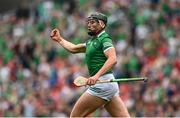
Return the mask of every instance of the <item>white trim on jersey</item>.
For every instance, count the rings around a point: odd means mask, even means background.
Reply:
[[[97,37],[101,36],[105,31],[104,29],[103,31],[98,34]]]
[[[83,44],[86,48],[86,43],[82,43],[82,46]]]
[[[114,47],[110,47],[106,49],[105,48],[104,53],[111,48],[115,48]]]

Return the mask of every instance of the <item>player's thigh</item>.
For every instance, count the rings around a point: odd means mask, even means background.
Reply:
[[[124,104],[120,97],[118,96],[114,96],[105,106],[106,110],[112,115],[110,116],[117,117],[130,117],[129,113],[128,113],[127,109]]]
[[[70,117],[81,117],[86,116],[93,112],[98,108],[106,103],[107,101],[95,96],[90,95],[89,93],[85,92],[78,100],[75,105],[71,113]]]

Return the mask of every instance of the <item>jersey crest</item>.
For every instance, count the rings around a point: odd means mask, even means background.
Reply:
[[[100,45],[100,41],[96,39],[93,43],[93,47],[97,49],[97,47],[98,49]]]

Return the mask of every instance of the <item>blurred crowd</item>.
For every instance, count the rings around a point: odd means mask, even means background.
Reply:
[[[79,75],[89,77],[83,54],[77,54],[73,55],[68,52],[50,39],[50,33],[53,28],[59,28],[63,36],[68,40],[76,44],[85,42],[89,37],[86,32],[85,23],[86,17],[91,13],[97,11],[105,13],[108,17],[108,25],[106,30],[112,37],[117,53],[117,58],[118,62],[114,68],[114,74],[116,78],[131,77],[149,77],[148,83],[141,82],[125,83],[119,84],[120,90],[120,95],[128,109],[131,116],[138,117],[180,117],[180,93],[177,91],[180,90],[180,7],[180,0],[53,0],[37,0],[30,4],[24,3],[17,9],[13,11],[1,14],[0,19],[0,105],[0,116],[32,117],[45,116],[55,116],[68,117],[75,102],[79,97],[87,88],[74,86],[73,81]],[[109,115],[102,107],[91,115],[96,116],[108,117]]]

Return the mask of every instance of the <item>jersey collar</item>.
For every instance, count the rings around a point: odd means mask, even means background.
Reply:
[[[100,37],[104,32],[105,34],[105,30],[101,31],[97,36],[98,37]]]

